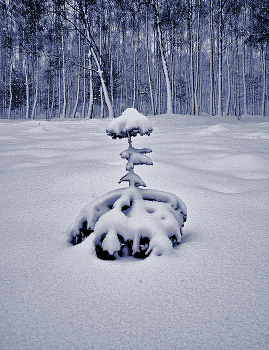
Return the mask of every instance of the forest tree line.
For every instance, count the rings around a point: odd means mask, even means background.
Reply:
[[[225,115],[269,115],[268,77],[269,9],[268,0],[73,0],[0,0],[0,48],[1,52],[0,73],[0,117],[5,118],[16,118],[33,119],[40,117],[49,119],[57,117],[86,118],[117,116],[126,108],[133,107],[147,115],[167,113]]]

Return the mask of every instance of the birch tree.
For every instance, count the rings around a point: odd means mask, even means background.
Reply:
[[[77,67],[78,74],[77,75],[77,85],[76,98],[72,113],[71,117],[74,118],[76,117],[76,114],[78,106],[79,101],[80,89],[80,67],[81,66]],[[78,39],[78,61],[80,64],[81,56],[81,39],[80,34],[79,32]]]
[[[95,2],[91,3],[87,1],[77,0],[70,2],[65,0],[61,0],[60,2],[63,7],[58,13],[64,20],[68,23],[79,33],[84,37],[90,50],[96,66],[96,71],[99,76],[104,96],[110,117],[112,118],[114,115],[113,108],[110,100],[105,81],[104,77],[104,73],[103,69],[104,65],[99,49],[94,38],[91,24],[91,20],[93,13],[97,11],[97,5]],[[74,20],[72,14],[76,13],[80,21],[80,27],[78,27]],[[59,0],[53,0],[53,2],[57,4]]]
[[[152,113],[155,114],[155,108],[153,95],[153,91],[151,77],[150,61],[149,42],[149,25],[148,21],[149,13],[148,15],[149,7],[147,3],[146,5],[146,21],[145,25],[146,33],[146,52],[147,68],[148,82],[150,94],[150,98],[151,104]]]
[[[213,0],[210,0],[209,22],[210,44],[210,90],[209,109],[209,114],[212,115],[214,114],[214,90],[215,92],[214,85],[214,44],[215,40],[214,37],[214,15]]]
[[[172,100],[171,83],[169,75],[167,63],[164,50],[163,43],[162,33],[160,25],[160,10],[159,10],[157,1],[152,0],[154,1],[151,2],[152,7],[153,7],[156,20],[157,31],[157,35],[160,53],[161,56],[162,66],[165,78],[166,90],[166,94],[167,102],[166,100],[167,106],[167,113],[169,114],[173,113],[172,104]]]

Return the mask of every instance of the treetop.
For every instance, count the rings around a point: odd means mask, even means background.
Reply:
[[[131,136],[136,136],[137,134],[144,135],[150,135],[153,129],[152,124],[150,120],[140,113],[134,108],[127,108],[121,115],[113,120],[109,125],[107,129],[107,134],[113,138],[113,139],[118,138],[128,138]]]

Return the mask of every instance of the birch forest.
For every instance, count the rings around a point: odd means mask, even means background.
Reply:
[[[1,27],[0,32],[1,57],[0,66],[0,117],[5,119],[98,118],[117,116],[128,107],[133,107],[145,115],[173,113],[199,115],[231,115],[240,118],[243,114],[269,116],[268,76],[269,12],[269,0],[263,0],[42,0],[0,0]]]

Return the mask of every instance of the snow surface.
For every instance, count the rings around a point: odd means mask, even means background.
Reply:
[[[269,178],[269,122],[263,117],[243,117],[240,121],[232,117],[201,117],[169,115],[150,117],[155,131],[150,138],[137,136],[133,141],[135,147],[152,147],[153,167],[141,166],[137,171],[150,188],[174,193],[187,204],[188,216],[181,243],[171,256],[154,256],[141,261],[129,257],[114,261],[103,261],[89,255],[87,244],[70,245],[65,233],[67,226],[75,221],[81,209],[95,198],[124,185],[117,184],[126,164],[118,155],[126,145],[126,140],[113,140],[105,135],[109,120],[87,120],[40,122],[0,121],[0,195],[1,201],[0,270],[1,280],[0,350],[29,349],[253,349],[268,349],[269,309],[268,285],[269,259],[268,212]]]

